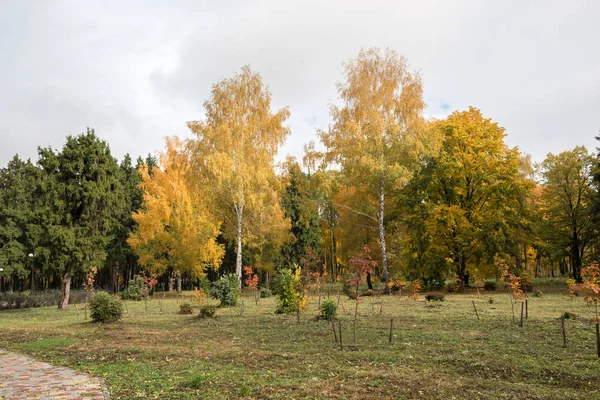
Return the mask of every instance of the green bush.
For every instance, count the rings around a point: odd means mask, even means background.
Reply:
[[[301,306],[302,301],[304,296],[301,290],[300,283],[300,277],[288,269],[280,270],[279,281],[280,285],[279,294],[279,301],[275,312],[278,314],[289,313],[295,312],[297,306]]]
[[[223,307],[235,306],[237,303],[239,295],[239,291],[238,280],[237,276],[233,274],[227,274],[222,277],[218,280],[212,283],[210,291],[211,296],[216,299],[220,301],[220,306]]]
[[[267,298],[272,296],[272,292],[270,289],[266,288],[261,288],[259,294],[260,298]]]
[[[448,282],[445,287],[447,292],[449,293],[453,293],[456,292],[456,286],[455,282],[451,281],[452,282]]]
[[[180,305],[180,309],[179,313],[181,314],[188,315],[193,313],[193,310],[191,304],[187,303],[184,303]]]
[[[212,305],[205,305],[200,308],[200,310],[199,317],[204,318],[211,318],[215,316],[216,312],[216,307]]]
[[[204,290],[204,292],[208,295],[210,294],[211,282],[208,278],[208,277],[205,276],[200,279],[200,283],[199,284],[200,288]]]
[[[135,278],[130,280],[127,288],[120,292],[119,295],[122,300],[132,300],[141,301],[143,298],[143,291],[142,289],[144,284],[144,280],[141,276],[137,275]]]
[[[281,291],[281,279],[280,274],[278,274],[271,278],[271,279],[269,283],[269,288],[272,294],[275,295],[279,295]]]
[[[423,290],[428,291],[436,291],[441,289],[444,288],[445,284],[445,280],[441,279],[441,278],[433,276],[429,277],[427,277],[423,278]]]
[[[495,291],[497,287],[496,282],[497,281],[485,281],[484,284],[483,289],[486,291]]]
[[[360,296],[367,297],[374,296],[374,291],[371,289],[364,289],[360,294]]]
[[[105,292],[97,292],[92,298],[89,303],[91,319],[95,322],[101,322],[119,320],[122,315],[123,305],[120,299]]]
[[[321,303],[320,308],[321,318],[324,319],[330,320],[336,317],[337,311],[337,304],[334,300],[328,299],[326,299]]]
[[[425,296],[426,300],[432,302],[432,301],[436,301],[439,302],[444,301],[445,296],[441,293],[434,293],[432,294],[428,294]]]
[[[540,297],[539,298],[543,297],[543,292],[540,290],[536,290],[533,295],[536,297]]]

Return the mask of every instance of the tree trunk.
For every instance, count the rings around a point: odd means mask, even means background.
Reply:
[[[70,293],[71,281],[71,274],[70,269],[64,273],[62,282],[61,283],[61,298],[59,303],[58,308],[65,311],[68,307]]]
[[[334,229],[333,222],[330,228],[331,249],[331,253],[332,269],[334,275],[333,277],[334,279],[337,275],[336,248],[336,243]]]
[[[572,271],[573,277],[576,282],[581,283],[582,281],[581,275],[580,271],[582,262],[581,263],[581,258],[579,249],[580,245],[577,233],[574,228],[573,233],[571,248],[571,257]]]
[[[242,205],[240,206],[236,206],[237,222],[237,240],[236,263],[236,274],[238,278],[239,289],[242,287],[242,232],[243,216],[243,212],[244,206]]]
[[[372,280],[371,279],[371,273],[369,272],[367,272],[367,276],[366,276],[368,287],[368,289],[373,290]]]
[[[378,226],[382,259],[382,264],[384,275],[385,286],[384,293],[386,294],[390,294],[391,290],[389,286],[390,277],[388,265],[385,236],[384,217],[384,202],[385,198],[383,177],[380,179],[379,202]]]
[[[177,294],[181,294],[182,292],[182,277],[181,273],[177,273],[177,277],[176,275],[177,281]]]

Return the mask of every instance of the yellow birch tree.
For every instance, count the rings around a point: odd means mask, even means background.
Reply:
[[[407,60],[391,50],[363,49],[356,58],[345,64],[346,82],[338,84],[338,92],[343,104],[339,106],[333,105],[330,111],[334,123],[326,130],[318,133],[327,150],[325,160],[341,167],[342,173],[352,185],[364,188],[377,203],[377,224],[383,271],[386,284],[386,293],[389,293],[389,273],[386,243],[386,192],[403,187],[408,182],[419,165],[423,154],[434,149],[435,139],[427,143],[434,136],[425,134],[426,125],[422,115],[424,107],[422,82],[418,73],[410,71]]]
[[[264,226],[270,226],[274,229],[283,226],[290,227],[283,220],[283,212],[263,212],[268,209],[280,207],[279,196],[273,185],[275,181],[274,158],[289,133],[289,129],[283,125],[290,114],[286,107],[275,112],[271,112],[271,95],[267,87],[263,85],[260,75],[245,65],[239,73],[212,86],[211,98],[204,103],[206,114],[204,120],[188,122],[188,126],[196,137],[194,144],[194,151],[197,170],[209,178],[210,184],[218,199],[217,203],[225,224],[225,235],[236,239],[236,273],[241,286],[242,268],[242,244],[249,239],[258,239],[264,236]],[[261,224],[253,226],[247,218],[249,214],[260,216]],[[278,219],[267,224],[266,218]]]
[[[221,222],[212,211],[213,204],[208,184],[203,177],[192,173],[189,155],[182,141],[177,138],[167,138],[165,151],[159,156],[159,167],[152,169],[151,174],[146,166],[139,168],[142,179],[141,187],[144,191],[143,208],[132,215],[138,226],[137,230],[130,235],[128,242],[139,258],[139,263],[153,273],[162,274],[170,267],[183,273],[187,272],[196,277],[202,277],[207,267],[217,268],[224,253],[222,246],[216,243],[216,237],[219,233]]]

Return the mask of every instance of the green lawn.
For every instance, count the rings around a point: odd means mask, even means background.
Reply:
[[[360,302],[355,347],[352,340],[353,300],[343,299],[339,312],[343,331],[344,351],[335,343],[331,327],[327,321],[316,321],[318,297],[314,296],[298,324],[295,315],[274,315],[276,298],[262,299],[257,307],[249,293],[245,293],[245,312],[240,316],[240,307],[218,310],[216,319],[200,319],[194,316],[177,314],[177,299],[162,300],[162,305],[155,299],[149,302],[147,313],[143,302],[127,302],[128,312],[121,322],[98,325],[85,320],[81,309],[62,312],[52,308],[0,311],[0,347],[105,377],[114,398],[207,399],[240,398],[380,399],[385,398],[462,399],[533,399],[600,398],[600,365],[596,356],[594,326],[589,322],[594,312],[581,298],[568,299],[564,290],[540,287],[546,293],[542,298],[529,297],[529,318],[522,328],[511,322],[511,306],[507,293],[446,295],[446,302],[428,305],[422,296],[417,302],[402,296],[375,297],[376,302],[384,301],[382,316],[377,305],[372,315],[371,297]],[[579,319],[566,321],[568,347],[563,349],[559,315],[566,311],[580,315]],[[390,318],[394,320],[393,343],[388,344]],[[476,319],[471,300],[476,302],[481,320]]]

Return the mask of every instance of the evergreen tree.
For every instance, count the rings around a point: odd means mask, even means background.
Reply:
[[[58,306],[64,310],[68,305],[71,281],[74,274],[83,274],[93,266],[100,267],[106,258],[106,248],[111,239],[110,235],[118,224],[124,200],[122,186],[119,180],[119,167],[106,142],[99,139],[91,128],[86,133],[76,136],[68,136],[61,153],[56,153],[50,148],[39,149],[39,165],[43,168],[42,190],[44,194],[45,211],[43,215],[46,241],[42,244],[44,257],[47,263],[52,266],[61,277],[61,300]]]

